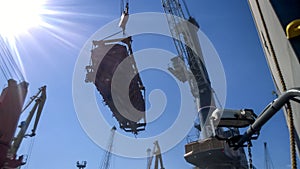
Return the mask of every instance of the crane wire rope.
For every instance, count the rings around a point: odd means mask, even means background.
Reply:
[[[103,38],[102,40],[105,40],[118,34],[124,32],[122,31],[123,30],[119,31],[113,34]]]
[[[5,42],[5,40],[0,35],[0,53],[1,61],[0,68],[1,66],[1,71],[6,80],[7,80],[10,78],[17,78],[17,80],[19,80],[24,81],[24,77],[21,70],[20,69],[15,60],[10,50]]]
[[[105,37],[100,40],[101,41],[103,41],[116,35],[123,32],[122,30],[120,31],[119,31],[110,35]],[[91,51],[93,51],[95,49],[95,45],[93,44],[92,43]],[[92,65],[92,58],[90,58],[89,61],[89,65],[93,66]]]
[[[189,18],[191,17],[189,10],[187,6],[187,4],[185,0],[182,0],[183,4]]]
[[[211,87],[213,95],[215,96],[215,101],[216,99],[218,106],[219,104],[220,109],[223,109],[223,106],[220,100],[218,95],[215,90]]]
[[[124,10],[124,0],[121,0],[120,5],[120,14],[121,16]]]
[[[7,70],[9,70],[8,65],[4,62],[6,62],[4,58],[4,56],[6,56],[5,52],[4,54],[2,48],[3,44],[2,46],[2,40],[0,43],[0,48],[1,62],[1,68],[3,71],[3,73],[6,78],[7,81],[8,79],[8,78],[12,76],[10,72]]]
[[[0,63],[0,68],[3,75],[6,80],[8,80],[8,77],[5,72],[2,66],[1,65]],[[2,57],[1,56],[1,58],[2,58]]]
[[[30,162],[31,156],[33,149],[35,141],[35,137],[32,137],[30,141],[30,143],[29,148],[27,154],[28,152],[26,164],[26,168],[24,169],[28,169],[29,168],[29,164]]]
[[[12,68],[14,72],[17,76],[21,76],[17,78],[20,78],[20,80],[24,80],[24,78],[22,74],[20,68],[19,70],[19,66],[15,63],[17,62],[15,61],[13,56],[8,47],[6,45],[6,52],[9,57],[9,61],[13,68]]]
[[[1,41],[1,48],[3,60],[3,62],[5,65],[7,69],[7,70],[10,74],[10,76],[13,76],[11,72],[9,72],[10,70],[9,66],[12,68],[13,68],[13,65],[11,61],[11,57],[12,57],[10,52],[5,43],[6,42]],[[15,70],[16,69],[12,69],[13,72],[13,73],[17,74]],[[5,58],[3,57],[4,55],[5,57]],[[5,60],[6,57],[6,62]]]
[[[120,15],[124,14],[122,13],[126,11],[124,9],[126,8],[123,8],[129,4],[129,0],[126,0],[124,3],[124,0],[121,0],[120,7]]]
[[[296,150],[295,131],[294,120],[292,107],[290,102],[288,102],[285,107],[285,108],[287,115],[288,126],[290,139],[290,146],[291,164],[291,168],[293,169],[297,169]],[[276,56],[274,47],[270,41],[270,37],[269,33],[267,29],[267,25],[264,19],[260,5],[258,1],[259,0],[256,0],[256,3],[258,7],[259,14],[261,18],[264,28],[265,26],[266,31],[265,31],[270,48],[271,52],[270,52],[276,68],[276,70],[280,80],[282,90],[287,92],[287,88],[283,74],[281,70],[277,56]]]

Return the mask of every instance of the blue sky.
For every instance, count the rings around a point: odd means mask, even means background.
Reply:
[[[81,127],[73,105],[72,94],[72,79],[75,63],[81,49],[89,38],[101,27],[113,20],[119,18],[120,12],[120,1],[91,0],[87,1],[81,0],[74,1],[68,0],[48,0],[45,7],[53,12],[43,15],[43,19],[47,26],[33,28],[26,34],[20,34],[16,42],[30,87],[29,96],[34,94],[39,86],[46,85],[48,97],[38,129],[31,155],[27,167],[31,169],[75,168],[76,161],[88,160],[88,169],[97,168],[103,156],[103,150],[96,145],[86,134]],[[229,0],[225,1],[217,1],[189,0],[187,2],[191,15],[197,19],[201,29],[211,41],[219,55],[222,62],[226,76],[227,90],[226,108],[238,109],[253,108],[258,115],[270,101],[276,97],[271,94],[274,88],[270,73],[260,44],[250,10],[246,1]],[[290,168],[288,135],[283,113],[281,112],[274,116],[261,131],[261,135],[258,140],[253,142],[253,160],[257,168],[263,168],[264,164],[263,149],[263,142],[267,142],[271,156],[276,168]],[[174,52],[174,45],[170,38],[148,37],[139,36],[134,39],[133,46],[135,51],[145,48],[156,48],[165,47]],[[187,164],[183,158],[185,139],[181,143],[163,155],[165,168],[191,168],[191,165]],[[145,0],[130,1],[130,13],[147,12],[164,12],[160,0],[151,1]],[[138,169],[146,166],[146,159],[132,159],[114,156],[112,168],[123,168],[127,166]],[[143,74],[144,81],[146,86],[168,90],[169,83],[161,83],[165,79],[169,79],[163,75],[158,75],[158,79],[151,79],[152,74],[158,73],[149,71]],[[170,112],[166,111],[160,120],[164,121],[174,118]],[[30,141],[26,140],[20,150],[24,153],[28,152]],[[144,131],[150,135],[161,130],[153,125],[150,131]],[[177,106],[167,105],[167,110],[172,111]],[[114,119],[109,119],[110,123],[114,123]],[[160,81],[161,86],[156,86]],[[102,102],[98,100],[99,105]],[[156,122],[160,124],[165,122]]]

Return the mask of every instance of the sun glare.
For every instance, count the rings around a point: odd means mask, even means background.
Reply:
[[[14,37],[20,34],[21,33],[28,31],[30,28],[35,27],[41,24],[42,22],[41,15],[43,11],[43,5],[44,1],[42,0],[0,0],[0,34],[3,36]]]

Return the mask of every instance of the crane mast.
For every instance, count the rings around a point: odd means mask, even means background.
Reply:
[[[244,150],[241,147],[239,150],[235,151],[230,148],[224,140],[220,140],[214,136],[215,130],[220,135],[225,135],[226,133],[219,127],[215,128],[207,125],[206,121],[210,120],[210,116],[216,109],[215,99],[213,93],[210,80],[207,71],[200,44],[197,33],[199,29],[199,25],[196,21],[190,14],[184,0],[182,0],[185,11],[183,9],[179,0],[162,0],[162,4],[165,12],[169,27],[178,55],[177,57],[171,59],[173,67],[169,67],[169,71],[182,82],[188,82],[190,86],[191,92],[195,99],[195,103],[199,114],[200,124],[197,128],[201,130],[202,139],[185,145],[185,152],[186,150],[185,158],[188,162],[196,166],[200,169],[204,168],[207,169],[217,169],[221,168],[226,169],[248,169]],[[234,132],[239,133],[237,129],[233,129]]]
[[[210,112],[212,107],[215,107],[215,103],[212,90],[210,81],[205,65],[197,33],[199,29],[199,25],[193,17],[189,16],[187,20],[184,12],[179,1],[177,0],[162,0],[163,7],[166,14],[169,27],[178,55],[178,56],[172,59],[173,64],[173,68],[168,68],[177,78],[183,82],[188,81],[193,95],[195,99],[198,113],[199,111],[200,121],[200,126],[202,130],[202,136],[205,138],[210,136],[209,132],[204,125],[208,115]],[[186,8],[187,14],[189,15],[188,9]]]
[[[270,154],[267,147],[267,143],[265,141],[264,143],[264,154],[265,162],[264,160],[265,164],[265,169],[274,169],[274,168],[271,157],[270,158]]]

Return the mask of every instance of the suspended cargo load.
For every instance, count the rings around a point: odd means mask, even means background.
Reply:
[[[25,98],[27,94],[28,83],[26,82],[22,82],[18,84],[15,80],[11,79],[9,80],[8,81],[8,87],[4,88],[2,92],[0,98],[0,167],[1,169],[4,165],[13,168],[15,168],[19,166],[23,163],[22,157],[18,159],[15,158],[17,157],[8,157],[8,151],[10,148],[17,126],[18,121],[21,114]]]
[[[144,130],[146,125],[145,118],[145,102],[143,92],[145,90],[140,77],[132,54],[131,45],[131,37],[127,37],[129,38],[115,40],[103,41],[93,41],[93,45],[94,47],[91,52],[91,65],[87,66],[86,82],[93,82],[102,96],[105,103],[109,107],[120,126],[120,128],[127,132],[132,132],[136,134],[140,131]],[[110,43],[112,42],[121,42],[119,43]],[[129,84],[128,86],[124,86],[125,84]]]

